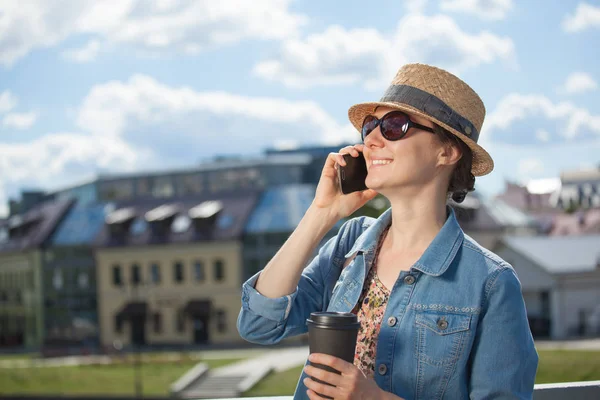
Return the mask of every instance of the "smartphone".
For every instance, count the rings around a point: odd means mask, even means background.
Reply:
[[[366,162],[363,153],[359,152],[359,157],[354,157],[349,154],[344,155],[343,157],[347,165],[343,166],[339,165],[338,172],[338,178],[340,187],[343,194],[347,194],[358,191],[366,190],[365,180],[367,176],[367,171]]]

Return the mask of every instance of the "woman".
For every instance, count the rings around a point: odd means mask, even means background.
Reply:
[[[312,354],[308,360],[342,371],[337,375],[306,365],[293,398],[319,399],[318,393],[338,399],[497,399],[531,399],[538,359],[528,324],[519,282],[511,266],[464,234],[457,222],[453,210],[445,205],[450,195],[459,203],[473,187],[476,176],[486,175],[494,168],[492,158],[477,142],[485,113],[481,99],[467,84],[444,70],[421,64],[410,64],[401,68],[380,102],[358,104],[349,109],[351,123],[362,133],[363,144],[347,147],[328,157],[312,204],[294,232],[265,268],[243,285],[241,310],[238,320],[238,331],[247,341],[269,344],[307,331],[306,320],[311,312],[325,310],[357,313],[361,324],[354,363],[321,354]],[[364,153],[368,168],[365,191],[342,195],[337,186],[336,164],[345,165],[342,154],[357,155]],[[377,219],[361,217],[346,221],[336,236],[319,249],[317,256],[308,264],[309,258],[322,238],[342,218],[346,218],[378,193],[390,200],[391,207]],[[328,385],[311,380],[309,376],[325,381]]]

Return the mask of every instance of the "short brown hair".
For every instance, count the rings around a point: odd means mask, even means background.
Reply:
[[[458,162],[451,176],[447,191],[454,201],[458,203],[463,201],[467,193],[474,190],[475,178],[471,171],[472,167],[473,155],[471,149],[461,140],[457,136],[440,126],[434,124],[434,131],[440,140],[442,144],[450,144],[459,148],[462,154],[461,158]]]

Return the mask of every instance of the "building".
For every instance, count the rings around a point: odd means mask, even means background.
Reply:
[[[506,181],[504,192],[496,196],[495,199],[500,200],[511,206],[535,216],[549,214],[553,215],[558,211],[551,201],[553,194],[560,190],[561,182],[559,178],[550,178],[548,179],[539,179],[530,181],[527,185],[522,185],[512,182]]]
[[[49,239],[62,219],[74,203],[70,200],[47,201],[33,206],[23,213],[14,215],[0,224],[0,347],[25,348],[33,349],[40,347],[44,339],[44,308],[43,295],[45,282],[43,278],[44,266],[46,262]]]
[[[586,235],[581,236],[549,237],[524,237],[506,236],[494,250],[497,254],[513,266],[521,283],[531,329],[534,336],[556,339],[572,338],[593,335],[600,335],[600,235]]]
[[[205,196],[247,189],[259,190],[268,187],[292,183],[305,183],[305,169],[310,167],[314,157],[307,154],[272,154],[255,158],[218,158],[214,161],[204,163],[193,168],[150,172],[140,172],[128,174],[102,175],[92,181],[50,193],[47,196],[61,198],[75,198],[79,207],[90,204],[158,199],[173,199],[194,196]]]
[[[555,207],[568,211],[572,211],[584,209],[600,208],[600,168],[587,169],[570,171],[566,171],[560,174],[561,184],[561,188],[552,196],[551,201]]]
[[[228,343],[240,340],[236,327],[236,320],[239,313],[243,264],[243,249],[242,238],[247,221],[258,199],[259,191],[246,190],[227,194],[169,200],[139,201],[120,203],[107,215],[105,224],[95,242],[96,250],[98,309],[102,345],[110,347],[117,341],[125,345],[179,345]]]
[[[266,266],[297,226],[312,202],[314,198],[316,186],[312,184],[292,184],[283,186],[274,187],[267,190],[262,194],[258,203],[252,213],[244,230],[243,247],[243,257],[244,263],[243,282]],[[323,238],[324,242],[336,234],[343,221],[341,221]]]
[[[488,198],[476,192],[470,192],[463,202],[458,204],[451,201],[450,205],[454,208],[457,219],[463,231],[483,246],[489,249],[494,248],[503,236],[510,234],[519,235],[533,235],[537,234],[539,227],[537,221],[529,215],[499,199]]]
[[[76,347],[80,346],[95,347],[99,344],[99,334],[96,289],[96,267],[92,244],[104,224],[107,205],[90,203],[82,206],[74,205],[65,216],[50,239],[45,254],[45,261],[43,270],[44,294],[44,347],[48,352],[54,347],[64,348],[65,346]]]

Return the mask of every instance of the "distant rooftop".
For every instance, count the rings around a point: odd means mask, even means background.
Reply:
[[[18,214],[13,216],[0,225],[0,251],[18,251],[36,248],[45,244],[61,220],[72,205],[74,201],[67,199],[48,201],[38,204],[28,211],[22,214]]]
[[[586,236],[554,236],[550,237],[546,236],[536,236],[532,237],[526,236],[520,237],[508,236],[503,238],[503,242],[509,247],[533,261],[549,272],[555,274],[579,272],[587,272],[595,270],[600,259],[600,235],[590,235]]]
[[[71,246],[76,245],[91,244],[98,233],[103,226],[105,221],[105,214],[106,206],[103,204],[95,204],[87,207],[73,207],[68,213],[57,229],[55,234],[51,237],[50,244],[57,246]]]
[[[570,182],[587,181],[600,181],[600,168],[589,168],[585,169],[581,169],[577,170],[565,171],[560,174],[561,179],[563,183],[566,181]]]
[[[223,194],[196,196],[181,198],[142,200],[137,200],[119,203],[114,203],[113,209],[108,212],[103,225],[94,241],[95,245],[100,247],[125,246],[139,246],[160,243],[187,243],[210,240],[232,240],[240,237],[250,214],[255,204],[259,192],[254,190],[239,191]],[[201,219],[205,220],[198,231],[195,219]],[[199,205],[204,205],[202,210],[197,209]],[[115,231],[110,229],[116,229],[119,234],[115,237]]]
[[[153,176],[158,175],[165,176],[199,172],[237,168],[249,168],[263,165],[270,166],[295,165],[307,165],[312,161],[312,157],[307,154],[274,154],[253,158],[228,158],[218,161],[213,161],[202,163],[193,167],[168,170],[142,171],[127,173],[104,174],[98,175],[98,179],[122,179],[141,176]]]
[[[295,229],[313,200],[315,191],[315,186],[311,184],[292,184],[272,188],[265,191],[260,200],[257,206],[251,215],[245,229],[246,233],[290,232]]]

